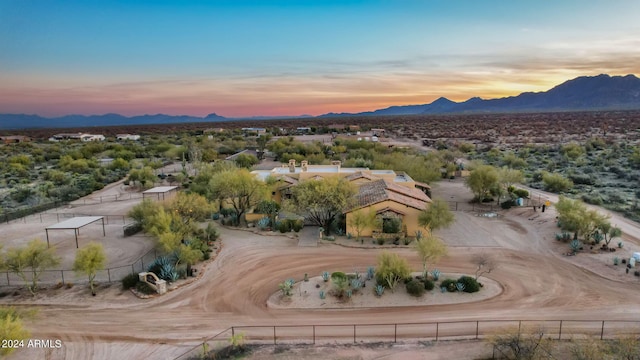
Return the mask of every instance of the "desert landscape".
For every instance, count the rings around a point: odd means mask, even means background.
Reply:
[[[374,305],[355,303],[325,309],[321,306],[275,306],[279,283],[290,277],[300,282],[304,273],[319,276],[325,270],[365,269],[374,263],[380,249],[350,245],[348,238],[334,243],[321,241],[314,247],[300,247],[298,236],[316,236],[315,231],[303,232],[296,236],[262,235],[251,231],[220,227],[222,250],[217,257],[207,262],[197,280],[161,296],[143,299],[120,289],[119,283],[100,283],[97,297],[92,297],[86,287],[79,283],[71,289],[47,289],[35,297],[4,295],[1,303],[37,308],[38,315],[27,323],[35,338],[53,338],[63,340],[61,349],[23,349],[12,355],[12,359],[29,359],[43,356],[52,359],[110,358],[116,356],[130,358],[173,358],[185,353],[206,339],[230,327],[263,326],[380,324],[499,320],[634,320],[638,310],[636,298],[640,285],[640,279],[611,264],[612,255],[580,253],[576,256],[564,256],[567,245],[555,240],[555,212],[552,207],[543,213],[528,207],[499,212],[499,217],[484,217],[472,212],[455,212],[456,224],[439,233],[449,247],[449,255],[436,264],[444,273],[473,274],[475,269],[471,261],[473,255],[482,252],[497,256],[499,267],[485,277],[493,289],[481,290],[477,299],[430,302],[427,294],[420,304],[399,306],[384,302],[388,294],[370,300],[383,302]],[[124,238],[114,230],[108,229],[106,238],[90,232],[80,235],[80,242],[92,237],[103,243],[110,253],[134,255],[145,253],[144,238]],[[94,205],[81,205],[90,202],[83,200],[60,210],[86,214],[124,214],[133,206],[134,200]],[[434,197],[465,202],[473,197],[460,180],[441,182],[433,188]],[[639,226],[611,213],[613,222],[624,228],[625,249],[616,256],[625,257],[638,250]],[[42,235],[44,224],[23,223],[17,220],[0,226],[3,232],[18,238],[29,238]],[[433,348],[464,348],[459,358],[476,358],[488,349],[481,343],[450,345],[443,343]],[[416,356],[436,359],[442,353],[425,354],[421,345],[414,343],[401,351],[392,351],[389,356]],[[392,249],[407,257],[415,269],[419,269],[419,260],[410,246]],[[124,191],[122,184],[116,184],[92,195],[88,199]],[[73,251],[72,238],[66,236],[58,240],[59,252]],[[370,350],[349,348],[335,351],[358,354],[365,359],[374,355]],[[247,330],[247,341],[263,342],[265,333],[261,330],[254,334]],[[555,201],[554,194],[540,193],[543,198]],[[301,335],[289,334],[289,340],[296,342]],[[121,256],[114,256],[112,262],[127,261]],[[281,334],[281,341],[287,342],[287,334]],[[408,334],[405,340],[411,343],[412,336]],[[453,298],[465,294],[447,294]]]

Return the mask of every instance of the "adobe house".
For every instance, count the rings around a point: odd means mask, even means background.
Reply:
[[[356,196],[356,202],[355,206],[344,213],[346,215],[347,233],[355,234],[356,230],[350,226],[350,220],[354,213],[359,210],[369,211],[374,208],[377,217],[381,220],[380,223],[396,218],[401,221],[401,229],[406,230],[405,236],[413,236],[417,231],[422,229],[418,224],[418,220],[419,214],[429,206],[431,199],[420,189],[407,187],[384,179],[379,179],[361,185]],[[376,229],[370,228],[365,230],[360,234],[363,236],[371,236]]]
[[[307,161],[302,161],[298,167],[296,161],[292,159],[288,163],[270,170],[256,170],[251,172],[265,182],[269,178],[274,179],[271,196],[272,200],[280,203],[285,199],[291,198],[291,189],[300,182],[310,179],[320,179],[332,176],[340,176],[353,183],[358,187],[356,206],[345,212],[348,224],[353,212],[363,209],[373,208],[383,222],[393,217],[401,219],[402,228],[407,230],[407,236],[413,236],[420,228],[418,224],[418,214],[430,204],[430,185],[414,181],[407,173],[390,170],[371,170],[367,168],[343,168],[340,161],[334,161],[329,165],[309,165]],[[362,235],[369,236],[373,233],[374,229],[367,229]],[[347,232],[356,233],[351,228],[347,227]]]

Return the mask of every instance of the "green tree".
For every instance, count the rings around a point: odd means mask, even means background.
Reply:
[[[570,190],[573,186],[573,182],[571,180],[567,179],[560,174],[556,173],[551,173],[545,172],[542,178],[544,185],[544,189],[551,192],[558,193]]]
[[[490,197],[491,190],[495,188],[499,183],[499,175],[497,171],[493,166],[487,165],[481,165],[474,169],[466,180],[465,184],[473,193],[477,201],[482,202]]]
[[[272,136],[271,134],[266,134],[259,136],[256,140],[258,146],[257,150],[259,159],[263,159],[264,157],[264,152],[266,148],[267,143],[271,140]]]
[[[355,186],[342,177],[333,176],[325,179],[310,179],[300,183],[292,189],[292,200],[287,202],[287,206],[299,213],[304,215],[317,225],[323,228],[328,235],[330,226],[336,216],[342,213],[346,210],[353,204],[356,192]]]
[[[182,219],[182,221],[186,223],[203,221],[209,217],[212,211],[212,207],[209,201],[204,196],[194,193],[179,192],[176,197],[166,204],[166,208],[168,211],[177,213]]]
[[[559,201],[555,205],[558,215],[558,220],[563,230],[573,232],[575,240],[581,236],[586,240],[590,238],[594,233],[600,229],[611,229],[605,224],[608,223],[608,218],[595,210],[589,210],[583,202],[579,200],[573,200],[560,195]]]
[[[239,154],[234,160],[235,164],[239,167],[242,168],[250,169],[252,166],[256,165],[259,161],[257,157],[251,154]]]
[[[378,227],[380,226],[375,209],[371,208],[367,211],[364,209],[360,209],[352,213],[349,219],[348,225],[355,230],[356,234],[356,241],[359,241],[362,233],[364,230],[370,227]]]
[[[8,270],[14,273],[22,279],[30,292],[34,295],[37,290],[38,281],[41,274],[44,270],[52,268],[60,263],[60,259],[56,256],[53,248],[48,248],[47,243],[39,239],[33,239],[25,247],[19,248],[9,248],[5,256],[5,265]],[[29,267],[32,270],[28,272],[31,276],[30,281],[26,271]]]
[[[378,255],[376,271],[375,275],[377,283],[386,287],[392,291],[400,281],[403,281],[411,276],[411,269],[406,259],[399,256],[398,254],[385,251]]]
[[[275,219],[277,215],[280,211],[281,207],[276,201],[270,200],[262,200],[255,206],[254,212],[261,214],[264,214],[268,216],[271,224],[275,224]]]
[[[427,267],[429,263],[434,263],[447,254],[447,248],[445,244],[439,239],[430,233],[429,235],[425,237],[420,239],[416,239],[414,246],[422,263],[423,267],[423,276],[426,280],[428,272],[428,268]]]
[[[129,180],[135,185],[136,182],[138,182],[141,188],[148,188],[152,187],[157,177],[155,175],[151,167],[146,166],[140,169],[132,169],[129,174]]]
[[[122,158],[116,158],[109,166],[110,169],[115,170],[120,170],[127,171],[131,168],[130,167],[129,161],[126,160]]]
[[[446,201],[439,199],[434,199],[428,207],[419,214],[418,221],[419,225],[425,228],[431,233],[437,229],[446,228],[452,225],[455,220],[455,215],[449,210],[449,205]]]
[[[97,274],[97,271],[105,268],[107,259],[102,244],[95,242],[91,242],[77,251],[73,267],[73,271],[87,275],[89,280],[89,285],[92,295],[96,294],[94,286],[94,281]]]
[[[209,183],[211,194],[215,199],[219,199],[225,204],[230,205],[233,209],[236,216],[236,226],[243,220],[243,215],[249,210],[256,206],[259,202],[265,198],[267,189],[267,185],[258,179],[246,169],[240,169],[232,171],[223,171],[215,174],[211,179]]]
[[[145,231],[148,231],[149,226],[149,222],[156,213],[161,209],[161,205],[149,199],[144,199],[142,202],[136,205],[128,212],[128,216],[135,220],[136,222],[140,224]]]
[[[30,336],[29,331],[24,328],[22,321],[22,316],[19,312],[12,308],[0,308],[0,340],[22,341],[27,340]],[[16,350],[16,348],[8,346],[2,346],[0,349],[0,356],[5,356],[10,354]]]
[[[503,168],[498,169],[499,183],[501,189],[500,193],[506,193],[516,184],[522,183],[524,181],[524,177],[522,171],[518,170],[511,169],[506,167],[501,167]]]

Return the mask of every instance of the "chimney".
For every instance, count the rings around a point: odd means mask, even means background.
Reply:
[[[291,173],[295,173],[295,163],[296,163],[295,159],[290,159],[289,162],[289,172]]]
[[[302,162],[301,160],[301,170],[302,172],[306,172],[308,169],[308,162],[307,160],[303,160]]]

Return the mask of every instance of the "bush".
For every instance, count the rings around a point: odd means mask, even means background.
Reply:
[[[425,287],[423,283],[418,280],[414,279],[411,279],[406,285],[407,292],[411,295],[417,297],[421,297],[425,292]]]
[[[520,198],[527,198],[529,197],[529,193],[527,190],[523,189],[515,188],[512,193],[517,197]]]
[[[378,245],[384,245],[385,241],[385,239],[381,237],[379,238],[377,238],[376,241]]]
[[[347,275],[343,272],[334,272],[331,274],[331,278],[332,280],[341,279],[347,280]]]
[[[138,282],[135,287],[138,292],[148,295],[157,293],[155,289],[151,288],[147,283],[142,282]]]
[[[395,218],[391,218],[383,222],[383,233],[396,233],[400,232],[401,228],[401,223],[400,219]]]
[[[435,285],[434,282],[428,279],[425,279],[424,282],[424,287],[426,291],[430,291],[434,289]]]
[[[123,229],[125,237],[134,235],[141,231],[142,231],[142,224],[138,222],[135,222],[135,223],[127,225]]]
[[[297,232],[301,231],[304,225],[303,221],[301,220],[296,220],[292,221],[292,227],[293,231],[297,233]]]
[[[442,281],[440,285],[441,288],[445,288],[450,292],[456,292],[457,290],[456,285],[457,281],[453,279],[446,279]]]
[[[471,293],[478,292],[480,288],[479,284],[478,283],[475,279],[475,278],[468,276],[462,276],[456,281],[464,285],[464,292]]]
[[[134,273],[130,274],[129,274],[122,278],[121,283],[122,281],[122,286],[123,290],[127,290],[136,286],[139,281],[139,279],[138,274],[132,274]]]
[[[277,229],[282,233],[286,233],[291,231],[291,222],[288,220],[287,219],[280,221],[277,225]]]
[[[515,202],[514,200],[508,200],[506,201],[505,201],[500,204],[502,209],[509,209],[517,204]]]

